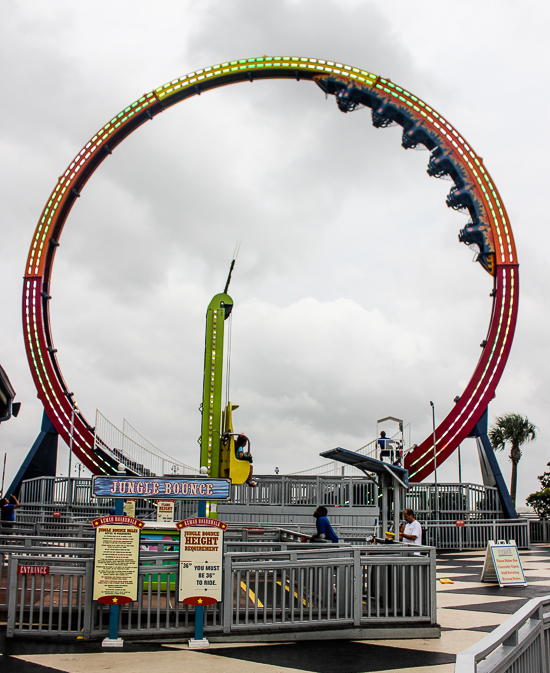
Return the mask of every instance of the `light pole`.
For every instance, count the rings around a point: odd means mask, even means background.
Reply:
[[[458,450],[458,465],[459,483],[462,483],[461,459],[461,446],[459,443]],[[460,396],[455,396],[454,400],[455,405],[460,399]]]
[[[69,452],[68,472],[67,489],[67,509],[69,513],[72,503],[71,476],[71,470],[72,452],[73,444],[74,428],[75,414],[79,404],[75,401],[72,402],[71,427],[70,433]]]
[[[433,439],[434,461],[434,467],[435,483],[437,487],[437,466],[436,443],[436,436],[435,413],[435,407],[433,401],[429,401],[432,408],[433,433]]]
[[[3,493],[4,486],[4,482],[6,467],[6,463],[7,453],[4,454],[3,469],[2,478],[2,482],[0,490],[0,498],[4,496],[4,491]]]
[[[434,463],[434,483],[435,481],[434,490],[435,500],[434,507],[435,519],[438,519],[439,502],[438,504],[438,491],[437,468],[436,441],[435,409],[433,401],[429,401],[432,409],[433,435]]]

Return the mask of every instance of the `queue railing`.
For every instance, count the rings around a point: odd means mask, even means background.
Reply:
[[[365,548],[324,544],[279,543],[288,549],[252,551],[228,551],[224,557],[224,602],[205,608],[205,634],[224,636],[246,633],[263,633],[324,628],[330,629],[367,628],[400,624],[412,628],[419,626],[436,628],[435,573],[435,549],[400,545]],[[85,638],[105,636],[108,631],[108,607],[91,600],[93,561],[90,549],[73,554],[69,549],[64,557],[33,553],[9,555],[7,635],[79,635]],[[173,543],[167,542],[154,552],[143,551],[140,558],[138,600],[120,607],[119,636],[179,635],[192,633],[194,628],[194,610],[179,602],[176,595],[178,559]],[[17,568],[23,565],[48,565],[47,574],[23,575]]]
[[[456,655],[455,673],[550,673],[550,596],[530,600],[512,616],[484,638],[469,648]]]
[[[489,540],[515,540],[519,549],[531,549],[529,521],[525,519],[497,519],[492,521],[482,520],[470,520],[466,519],[459,522],[439,521],[421,521],[424,537],[423,542],[440,550],[445,549],[453,550],[474,549],[486,549]]]
[[[531,541],[537,543],[545,543],[550,542],[550,521],[545,519],[528,518],[527,520],[529,524],[530,534]]]

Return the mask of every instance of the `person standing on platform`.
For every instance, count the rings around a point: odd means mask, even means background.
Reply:
[[[390,463],[393,463],[393,449],[392,445],[397,442],[387,437],[385,431],[381,431],[380,437],[377,441],[378,447],[380,451],[380,460],[383,461],[386,457]]]
[[[13,495],[10,497],[5,497],[0,501],[1,513],[1,521],[6,522],[15,522],[15,517],[14,510],[20,506],[20,505],[16,497]]]
[[[406,521],[406,525],[402,524],[400,528],[400,541],[404,541],[409,544],[422,545],[422,529],[420,523],[415,519],[413,510],[409,508],[404,511],[404,517]]]
[[[323,539],[331,540],[329,542],[337,543],[339,540],[332,528],[327,516],[327,509],[323,506],[319,506],[315,511],[313,515],[316,520],[317,533],[311,537],[311,541]]]

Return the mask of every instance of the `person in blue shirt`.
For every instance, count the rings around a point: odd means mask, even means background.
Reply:
[[[386,437],[385,431],[381,431],[380,436],[377,441],[377,444],[380,451],[380,460],[384,462],[384,458],[388,458],[389,462],[393,463],[393,455],[394,451],[392,445],[398,443],[396,441],[390,438]]]
[[[312,541],[319,539],[327,539],[336,544],[339,540],[332,528],[327,516],[327,509],[323,506],[319,506],[315,511],[313,515],[315,517],[316,521],[317,534],[312,536]]]
[[[250,462],[250,469],[249,476],[246,482],[249,486],[256,487],[259,485],[253,478],[253,458],[250,449],[250,440],[244,434],[238,433],[232,433],[228,431],[223,434],[221,438],[222,443],[225,444],[229,441],[231,436],[235,438],[234,443],[235,451],[235,455],[238,460],[244,460]],[[245,446],[248,449],[245,451]]]
[[[14,522],[15,520],[14,510],[20,506],[20,505],[16,497],[13,495],[10,497],[5,497],[0,501],[1,513],[1,520],[4,521]]]

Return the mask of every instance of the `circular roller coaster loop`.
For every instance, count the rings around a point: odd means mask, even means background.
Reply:
[[[57,431],[68,445],[74,408],[73,450],[77,458],[94,474],[114,474],[119,460],[109,446],[94,443],[94,430],[73,402],[73,394],[63,378],[52,336],[49,315],[50,289],[54,259],[65,223],[73,205],[92,174],[129,134],[168,108],[191,97],[225,85],[264,79],[291,79],[314,82],[327,94],[334,95],[339,109],[347,113],[363,107],[371,108],[373,125],[378,128],[399,124],[403,129],[402,144],[405,149],[423,145],[431,152],[427,171],[430,176],[451,178],[454,183],[447,198],[448,207],[469,212],[471,220],[459,233],[459,240],[476,249],[480,266],[493,277],[492,309],[487,337],[482,344],[482,352],[469,383],[449,414],[436,429],[437,466],[447,459],[471,431],[493,397],[507,360],[515,328],[518,306],[518,262],[511,228],[502,200],[482,160],[452,125],[432,108],[412,94],[388,80],[357,68],[326,60],[301,57],[264,57],[222,63],[194,72],[161,86],[132,103],[102,127],[80,151],[60,178],[42,213],[33,237],[24,274],[23,305],[24,336],[29,363],[40,400]],[[432,434],[406,456],[406,465],[413,481],[422,481],[435,469]]]

